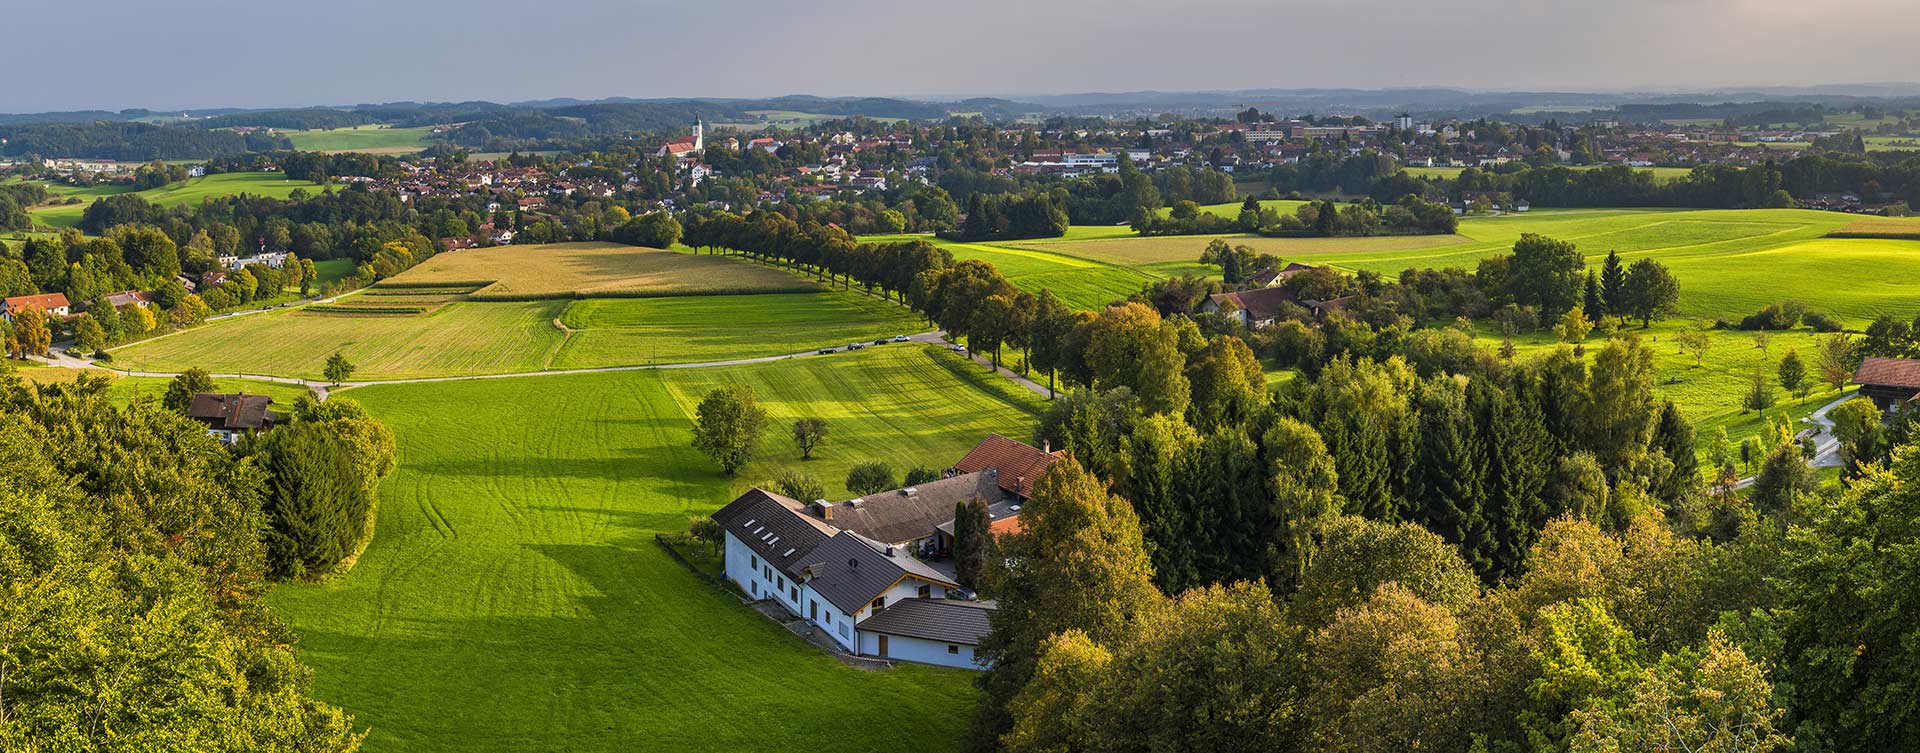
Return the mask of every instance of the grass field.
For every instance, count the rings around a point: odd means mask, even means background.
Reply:
[[[792,292],[817,290],[821,287],[779,268],[756,265],[739,259],[652,249],[609,243],[571,243],[544,245],[515,245],[463,250],[437,255],[379,285],[383,287],[435,286],[472,283],[481,286],[471,297],[476,300],[517,300],[584,297],[600,295],[685,295],[752,292]]]
[[[1048,288],[1070,305],[1086,309],[1098,308],[1116,300],[1125,298],[1156,278],[1155,274],[1109,261],[1082,258],[1021,247],[1019,242],[996,245],[944,241],[927,235],[905,236],[862,236],[861,241],[880,243],[909,239],[923,239],[945,248],[957,259],[979,259],[991,263],[1010,281],[1022,289],[1035,293]]]
[[[322,312],[291,309],[235,318],[114,350],[115,365],[136,370],[174,372],[195,366],[216,372],[318,378],[327,358],[337,350],[357,366],[355,379],[388,379],[526,372],[561,369],[701,362],[782,355],[926,330],[926,325],[906,309],[855,292],[825,291],[812,293],[506,302],[432,302],[412,296],[374,296],[364,293],[343,299],[341,308]],[[425,306],[427,313],[387,312],[387,308]]]
[[[24,366],[19,362],[8,360],[7,364],[18,369],[18,374],[28,381],[43,384],[74,382],[82,372],[105,376],[111,379],[108,394],[114,402],[124,404],[143,398],[159,398],[164,395],[170,378],[157,377],[123,377],[108,371],[42,366]],[[246,379],[220,379],[215,381],[216,391],[268,395],[278,404],[288,405],[307,390],[301,386],[276,382]]]
[[[135,193],[151,203],[167,206],[180,206],[196,204],[207,198],[244,194],[285,199],[295,189],[304,189],[311,193],[321,191],[321,186],[312,182],[286,179],[281,173],[226,173],[197,178]],[[127,186],[96,186],[78,189],[50,184],[48,189],[61,195],[81,198],[83,203],[31,208],[30,213],[37,224],[58,228],[77,226],[92,200],[106,196],[130,192]]]
[[[905,307],[863,295],[844,292],[817,292],[692,298],[596,299],[578,301],[568,306],[562,320],[570,335],[549,366],[565,369],[629,363],[698,362],[795,353],[808,348],[834,346],[923,331],[930,327]]]
[[[359,152],[373,154],[406,154],[425,150],[432,127],[397,128],[381,125],[366,125],[357,127],[326,130],[293,131],[285,133],[295,148],[303,151],[338,152]]]
[[[1249,246],[1284,259],[1394,275],[1408,268],[1473,268],[1481,258],[1506,253],[1523,233],[1538,233],[1575,243],[1593,265],[1615,250],[1628,262],[1647,256],[1669,265],[1682,285],[1681,312],[1685,316],[1737,319],[1768,303],[1794,298],[1860,326],[1883,312],[1909,317],[1920,312],[1920,242],[1892,239],[1837,239],[1824,236],[1863,219],[1853,215],[1793,209],[1744,210],[1570,209],[1462,219],[1458,235],[1351,238],[1269,238],[1224,235],[1232,244]],[[1218,274],[1195,261],[1210,236],[1168,236],[1007,242],[1003,244],[946,244],[958,258],[986,258],[1017,284],[1030,290],[1051,279],[1071,279],[1082,288],[1070,301],[1089,308],[1135,290],[1145,281],[1178,274]],[[1920,220],[1882,219],[1883,227],[1903,228]]]
[[[1920,218],[1863,217],[1846,224],[1829,233],[1828,237],[1843,238],[1847,237],[1864,238],[1884,238],[1920,240]]]
[[[841,481],[852,462],[881,458],[897,468],[950,465],[988,431],[1024,437],[1038,407],[1035,397],[995,380],[935,347],[905,345],[814,360],[739,367],[372,387],[345,392],[396,430],[400,468],[383,484],[377,534],[354,570],[330,584],[280,586],[271,601],[299,634],[301,659],[315,669],[315,694],[348,710],[370,731],[368,752],[625,751],[956,750],[974,697],[970,673],[909,665],[878,673],[851,669],[813,649],[672,562],[651,540],[655,532],[684,530],[689,516],[705,515],[782,466],[801,466],[827,483],[829,496],[844,497]],[[731,479],[690,448],[692,408],[706,389],[724,383],[750,384],[774,418],[761,459]],[[815,460],[803,464],[779,431],[802,415],[828,418],[833,432]]]

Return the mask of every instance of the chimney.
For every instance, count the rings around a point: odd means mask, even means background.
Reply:
[[[895,556],[895,547],[890,544],[886,547],[885,556],[891,557]]]
[[[1043,452],[1050,454],[1051,453],[1050,446],[1050,439],[1043,439]]]
[[[830,502],[824,499],[816,499],[814,503],[815,510],[818,516],[823,520],[829,521],[833,520],[833,513],[834,505]]]

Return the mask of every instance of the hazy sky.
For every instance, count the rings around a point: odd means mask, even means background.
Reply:
[[[0,71],[0,112],[147,107],[279,106],[421,100],[706,96],[752,97],[788,94],[922,96],[1100,91],[1442,85],[1487,89],[1615,90],[1920,80],[1920,46],[1914,35],[1913,0],[1376,0],[1350,3],[1337,0],[948,0],[944,2],[748,0],[171,0],[4,0],[0,8]]]

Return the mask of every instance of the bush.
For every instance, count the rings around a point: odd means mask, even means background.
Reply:
[[[871,494],[895,488],[896,484],[890,467],[884,463],[873,461],[855,464],[849,471],[846,481],[846,486],[850,492],[859,495]]]
[[[1767,305],[1754,314],[1743,319],[1737,326],[1743,330],[1786,330],[1791,329],[1800,323],[1805,313],[1805,306],[1795,301]]]
[[[1840,332],[1844,329],[1843,325],[1831,315],[1825,312],[1817,311],[1809,311],[1801,316],[1801,322],[1805,324],[1815,332],[1826,333]]]

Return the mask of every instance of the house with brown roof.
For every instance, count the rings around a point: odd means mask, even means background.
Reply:
[[[1856,372],[1852,381],[1860,386],[1859,394],[1872,400],[1883,412],[1895,410],[1904,404],[1914,402],[1920,394],[1920,360],[1877,357],[1865,357]]]
[[[226,443],[233,443],[240,435],[269,430],[282,418],[270,409],[272,399],[264,395],[201,393],[193,396],[188,409],[188,417],[207,426],[209,434]]]
[[[0,309],[0,316],[11,322],[17,313],[29,308],[39,308],[53,318],[63,319],[70,315],[71,304],[63,293],[44,294],[10,297],[4,299],[4,309]]]

